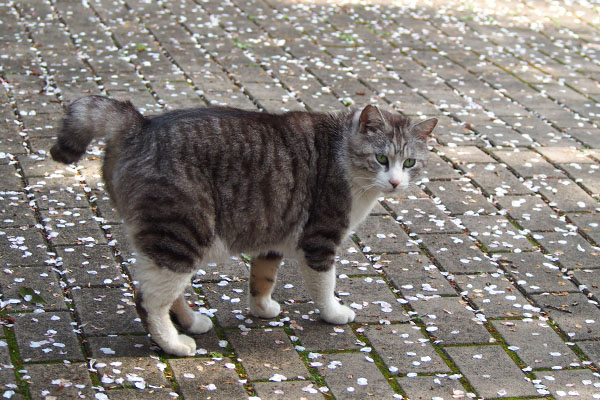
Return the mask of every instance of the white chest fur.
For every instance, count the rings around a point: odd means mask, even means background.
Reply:
[[[375,204],[378,197],[382,195],[379,190],[372,190],[365,192],[363,192],[359,195],[353,195],[352,202],[352,207],[350,215],[350,223],[349,230],[353,231],[358,225],[369,213]]]

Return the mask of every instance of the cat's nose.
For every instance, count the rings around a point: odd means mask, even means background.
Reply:
[[[392,186],[395,189],[400,183],[399,181],[394,179],[390,179],[389,182]]]

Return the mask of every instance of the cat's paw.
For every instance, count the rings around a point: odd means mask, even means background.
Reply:
[[[348,307],[340,304],[336,302],[331,305],[320,310],[321,319],[329,323],[338,325],[345,324],[349,323],[354,321],[356,315],[354,311]]]
[[[250,298],[250,310],[253,315],[257,317],[268,319],[275,318],[280,314],[281,308],[279,304],[275,301],[270,298],[266,299],[262,299]]]
[[[201,334],[206,332],[213,328],[213,324],[210,318],[198,312],[194,312],[194,320],[189,328],[185,329],[190,333],[195,334]]]
[[[196,344],[195,340],[191,337],[183,334],[178,334],[175,338],[161,346],[162,350],[167,353],[175,355],[180,357],[191,356],[195,355],[196,351]]]

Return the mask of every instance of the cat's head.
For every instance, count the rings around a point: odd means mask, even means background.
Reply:
[[[363,190],[377,189],[385,195],[392,195],[397,191],[407,188],[410,182],[414,182],[421,175],[428,156],[428,151],[426,143],[437,123],[435,118],[415,123],[402,114],[384,111],[374,106],[368,105],[362,111],[358,110],[353,115],[350,138],[348,142],[348,161],[354,181],[353,185]]]

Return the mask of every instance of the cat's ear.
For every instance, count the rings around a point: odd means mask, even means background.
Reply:
[[[362,111],[359,118],[358,131],[363,134],[365,134],[370,130],[374,130],[382,128],[385,124],[384,118],[380,110],[376,107],[371,105],[367,105]]]
[[[412,134],[422,141],[427,141],[436,125],[438,121],[436,118],[431,118],[424,121],[418,123],[414,125],[411,129]]]

